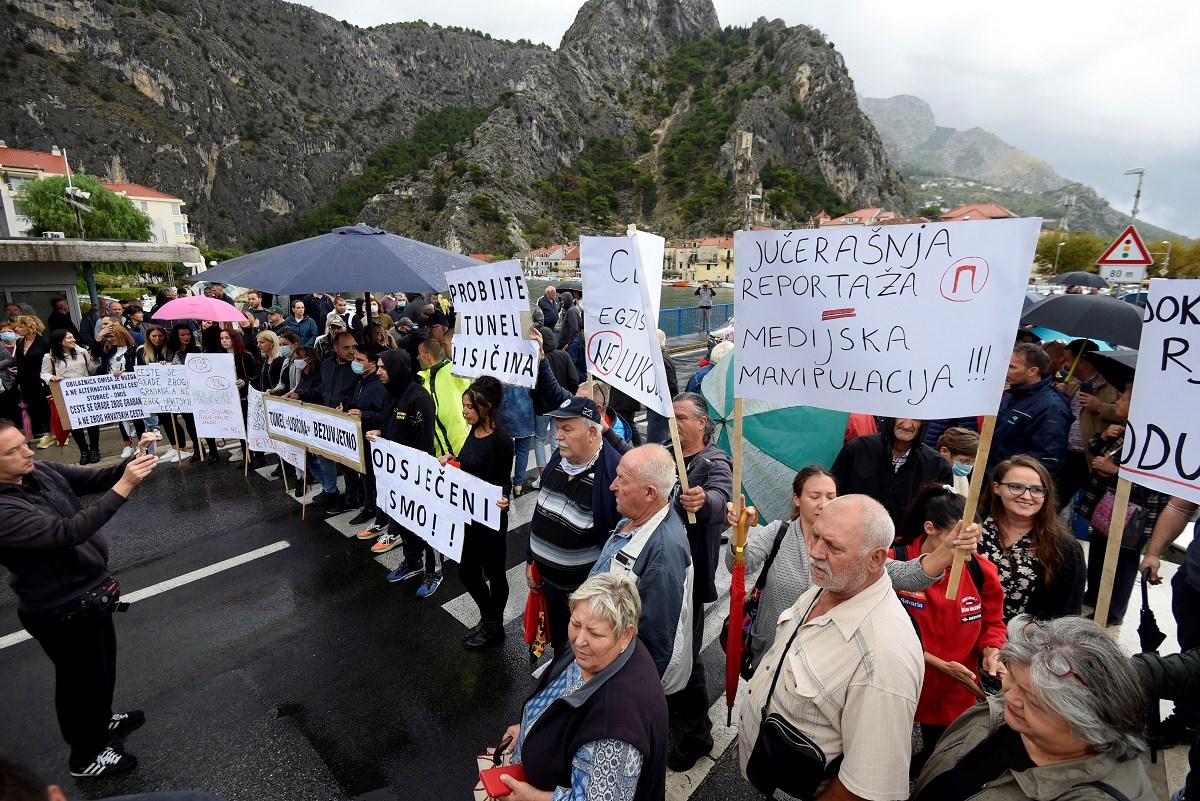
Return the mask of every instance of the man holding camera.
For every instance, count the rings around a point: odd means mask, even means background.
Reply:
[[[136,758],[111,747],[108,741],[136,729],[145,719],[141,711],[113,714],[112,703],[115,684],[116,637],[111,615],[118,605],[119,586],[108,570],[108,546],[100,531],[158,462],[152,451],[109,468],[85,468],[53,462],[35,462],[22,431],[7,419],[0,419],[0,518],[7,523],[0,531],[0,563],[13,574],[12,586],[18,598],[18,616],[23,627],[37,641],[55,666],[55,706],[61,733],[70,747],[69,767],[73,777],[86,778],[115,775],[136,768]],[[105,493],[85,510],[78,496]],[[152,445],[157,435],[147,432],[138,445]]]

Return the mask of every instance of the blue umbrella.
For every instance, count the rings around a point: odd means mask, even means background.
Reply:
[[[337,228],[329,233],[233,258],[194,276],[192,280],[214,281],[252,288],[283,295],[300,295],[315,291],[368,292],[384,289],[427,293],[445,291],[448,287],[444,273],[461,268],[483,266],[483,262],[434,246],[392,234],[363,224]]]

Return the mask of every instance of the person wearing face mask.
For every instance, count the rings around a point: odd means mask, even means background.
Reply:
[[[957,493],[965,497],[969,494],[969,477],[973,470],[979,445],[979,437],[975,432],[961,427],[950,427],[938,438],[936,446],[939,454],[950,464],[953,474],[953,485]]]
[[[0,322],[0,418],[19,421],[21,417],[19,388],[17,384],[17,370],[15,357],[17,336],[11,323],[6,320]]]
[[[924,422],[907,418],[883,418],[877,434],[857,437],[842,447],[831,468],[839,487],[844,494],[865,494],[880,502],[888,511],[894,522],[898,522],[919,488],[928,483],[950,484],[953,478],[952,469],[936,450],[922,443]]]
[[[275,386],[265,391],[269,394],[276,395],[284,395],[291,391],[297,384],[302,373],[304,365],[297,365],[298,352],[302,347],[294,332],[289,331],[278,337],[280,355],[283,361],[280,371],[280,376]]]
[[[382,429],[387,393],[377,371],[376,360],[360,350],[356,350],[350,368],[359,379],[346,411],[350,415],[360,418],[364,430]],[[377,517],[375,479],[372,465],[368,459],[366,475],[351,471],[346,473],[347,497],[361,499],[363,509],[349,521],[351,525],[359,525]]]

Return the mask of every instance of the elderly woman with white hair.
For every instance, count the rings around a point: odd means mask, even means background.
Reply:
[[[588,579],[570,595],[569,649],[561,649],[524,706],[521,723],[509,727],[505,736],[515,762],[524,766],[526,782],[505,775],[502,780],[512,790],[511,801],[549,801],[553,798],[603,798],[615,801],[638,801],[664,798],[667,731],[667,707],[654,662],[636,635],[642,606],[637,588],[630,578],[618,573],[600,573]]]
[[[1101,628],[1091,621],[1069,616],[1040,622],[1023,613],[1008,623],[1008,639],[999,655],[1004,666],[1003,697],[992,697],[965,712],[945,732],[918,779],[912,798],[921,801],[968,799],[975,801],[1005,801],[1028,798],[1110,801],[1151,801],[1155,796],[1139,756],[1144,749],[1141,737],[1148,704],[1134,667]]]

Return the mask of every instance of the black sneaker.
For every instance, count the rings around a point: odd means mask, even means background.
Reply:
[[[693,767],[700,758],[709,754],[713,748],[712,744],[704,747],[697,743],[680,743],[668,753],[667,762],[668,769],[678,773],[685,772]]]
[[[81,778],[97,778],[117,775],[131,771],[137,766],[137,758],[131,754],[120,753],[111,747],[107,747],[89,763],[69,765],[72,777]]]
[[[117,736],[121,736],[129,733],[135,730],[145,723],[145,719],[144,712],[140,710],[130,710],[129,712],[112,714],[108,727],[110,734]]]
[[[1200,729],[1194,721],[1185,719],[1177,713],[1173,713],[1157,724],[1147,728],[1147,743],[1150,748],[1157,749],[1168,749],[1178,745],[1189,745],[1197,740],[1200,735]]]
[[[356,515],[349,521],[349,525],[354,525],[356,526],[374,520],[376,516],[374,511],[365,508]]]
[[[322,511],[328,516],[334,516],[342,514],[354,508],[351,504],[347,502],[344,496],[340,494],[331,498],[329,503],[323,506]]]
[[[341,493],[329,493],[322,490],[310,500],[310,503],[315,506],[326,506],[342,498]]]

